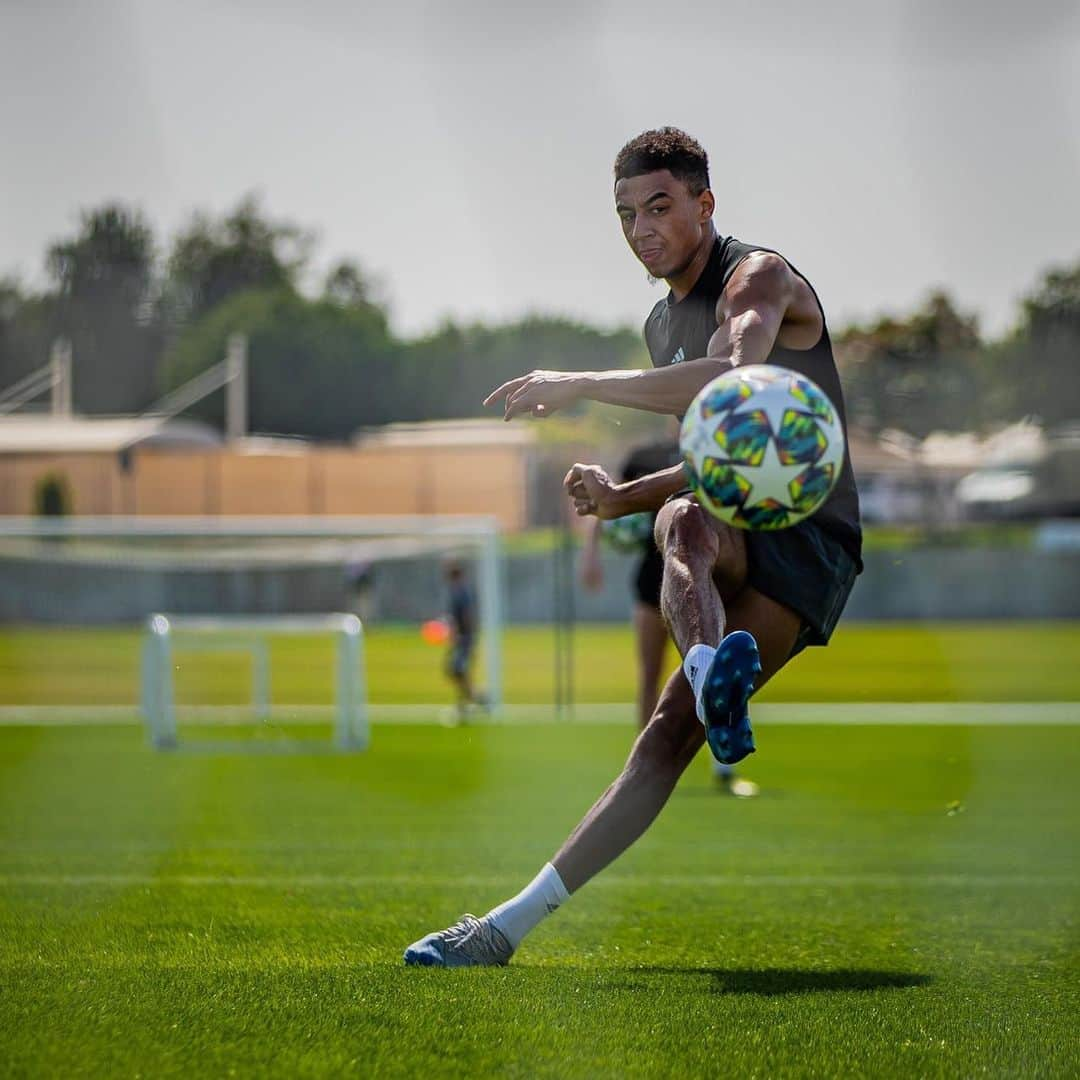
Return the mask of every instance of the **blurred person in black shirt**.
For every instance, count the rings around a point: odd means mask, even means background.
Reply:
[[[637,666],[637,716],[639,732],[647,726],[658,701],[670,636],[661,612],[660,595],[664,561],[654,539],[655,513],[642,512],[639,516],[645,520],[621,531],[620,538],[614,545],[625,550],[629,547],[639,558],[632,578],[633,610],[632,615]],[[641,445],[633,449],[622,465],[620,476],[622,483],[630,482],[679,464],[680,456],[677,437]],[[582,554],[580,581],[585,590],[596,591],[603,587],[603,568],[599,551],[608,523],[594,517],[589,525]],[[758,786],[751,781],[736,776],[733,767],[713,759],[713,774],[721,791],[740,797],[752,797],[758,794]]]
[[[458,698],[457,706],[459,719],[464,720],[470,707],[486,707],[486,700],[473,688],[471,670],[476,637],[476,615],[474,594],[461,563],[457,561],[449,561],[445,568],[445,579],[448,584],[450,640],[446,663],[447,675],[457,688]]]

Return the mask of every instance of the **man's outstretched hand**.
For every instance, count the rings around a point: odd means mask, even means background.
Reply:
[[[618,486],[602,467],[577,463],[571,467],[564,480],[564,486],[579,516],[591,515],[607,520],[621,517],[625,512]]]
[[[538,418],[543,418],[576,400],[578,396],[577,385],[578,373],[538,370],[504,383],[487,396],[483,403],[486,407],[504,397],[504,419],[509,420],[516,416],[528,414]]]

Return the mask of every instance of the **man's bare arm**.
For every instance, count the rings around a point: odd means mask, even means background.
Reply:
[[[821,310],[810,286],[794,273],[782,257],[770,252],[756,252],[746,257],[738,266],[718,302],[716,314],[718,327],[709,342],[708,353],[709,357],[728,358],[732,367],[765,362],[777,342],[792,349],[809,349],[818,341],[824,328]]]
[[[687,486],[687,480],[681,464],[625,483],[616,483],[598,466],[574,464],[563,482],[579,516],[593,515],[601,519],[612,519],[636,512],[658,510],[669,497]]]
[[[503,397],[505,420],[527,413],[542,418],[575,401],[585,399],[658,413],[683,414],[699,390],[716,376],[737,366],[764,362],[771,351],[795,294],[796,277],[781,257],[765,253],[747,258],[735,272],[717,307],[720,326],[710,342],[709,356],[659,369],[569,373],[550,371],[535,371],[502,384],[485,399],[485,406]]]

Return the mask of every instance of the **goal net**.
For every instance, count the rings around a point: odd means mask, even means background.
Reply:
[[[68,723],[145,722],[155,746],[175,745],[197,729],[246,726],[245,738],[295,738],[294,726],[352,750],[367,745],[369,720],[412,718],[411,706],[440,702],[449,709],[454,691],[443,675],[443,653],[421,643],[420,626],[443,616],[449,607],[447,569],[452,562],[464,575],[474,602],[477,680],[494,710],[502,701],[502,594],[500,540],[496,522],[489,517],[386,517],[195,518],[0,518],[0,650],[19,677],[0,681],[0,720]]]

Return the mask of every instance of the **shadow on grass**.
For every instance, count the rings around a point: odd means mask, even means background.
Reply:
[[[656,968],[636,969],[647,974],[709,975],[714,980],[716,993],[773,996],[812,993],[871,991],[887,989],[905,989],[929,985],[934,977],[925,974],[885,971],[870,969],[840,969],[828,971],[801,969],[771,968],[760,969],[676,968]]]

